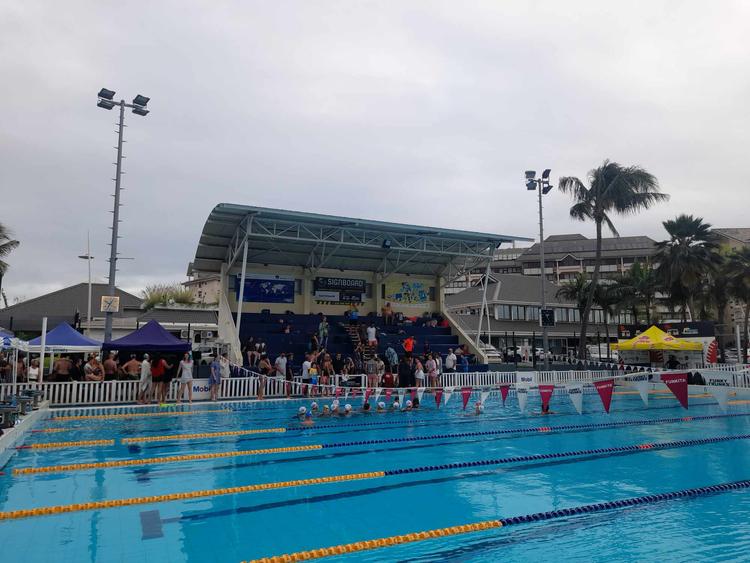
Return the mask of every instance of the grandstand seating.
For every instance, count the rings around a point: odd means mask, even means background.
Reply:
[[[284,314],[243,313],[240,328],[240,341],[243,345],[251,337],[265,341],[268,354],[272,359],[282,352],[294,354],[292,363],[293,369],[297,372],[304,358],[312,334],[317,333],[320,317],[316,314],[306,315]],[[425,341],[429,344],[429,351],[440,353],[444,358],[450,348],[455,348],[459,345],[458,337],[452,334],[450,328],[438,327],[428,327],[421,324],[405,324],[386,326],[382,318],[371,316],[360,317],[360,322],[364,324],[374,323],[378,330],[379,338],[378,353],[382,355],[390,344],[399,355],[403,354],[401,343],[407,336],[413,336],[416,340],[415,353],[420,355],[424,352]],[[345,356],[353,354],[353,346],[346,328],[348,321],[345,317],[328,315],[329,329],[329,339],[327,350],[332,354],[340,352]],[[291,324],[291,334],[282,334],[282,328],[286,322]],[[486,366],[472,366],[472,370],[486,370]]]

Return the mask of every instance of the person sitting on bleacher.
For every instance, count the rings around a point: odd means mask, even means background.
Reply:
[[[416,343],[416,339],[410,335],[402,342],[402,346],[407,356],[411,356],[414,350]]]

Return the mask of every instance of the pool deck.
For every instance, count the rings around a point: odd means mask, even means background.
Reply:
[[[45,415],[49,408],[49,401],[42,401],[37,409],[26,415],[21,417],[18,423],[12,428],[8,429],[4,429],[4,433],[0,438],[0,474],[2,468],[6,465],[12,455],[16,452],[15,447],[24,437],[33,426],[37,420]]]

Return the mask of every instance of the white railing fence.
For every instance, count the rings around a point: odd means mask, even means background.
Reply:
[[[43,391],[43,399],[49,401],[51,406],[99,405],[112,404],[131,404],[137,401],[139,381],[79,382],[66,382],[20,383],[15,386],[9,383],[0,384],[0,401],[27,389]],[[501,384],[515,384],[517,375],[531,372],[494,371],[490,372],[461,372],[440,374],[438,387],[492,387]],[[590,382],[616,375],[623,378],[624,371],[536,371],[536,382],[543,384],[563,384],[569,382]],[[257,397],[260,380],[257,376],[233,377],[223,379],[219,391],[219,399],[248,399]],[[287,393],[287,383],[281,379],[265,378],[264,398],[286,397]],[[732,387],[750,388],[750,370],[723,370],[732,373]],[[192,382],[194,399],[201,400],[208,398],[208,379],[197,379]],[[337,377],[335,384],[364,389],[365,376],[349,376],[347,383]],[[176,401],[179,388],[179,381],[173,380],[168,388],[167,401]],[[299,395],[300,380],[296,379],[290,389],[292,395]],[[652,374],[652,380],[658,383],[660,375],[656,372]],[[689,370],[694,373],[701,370]],[[707,369],[717,369],[713,366]]]

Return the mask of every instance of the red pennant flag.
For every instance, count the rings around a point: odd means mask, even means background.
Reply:
[[[392,395],[392,389],[390,388],[388,388],[385,394],[386,402],[387,404],[390,400]]]
[[[499,386],[503,405],[504,407],[509,392],[510,386],[510,384],[500,384]]]
[[[463,409],[465,410],[473,390],[471,387],[464,387],[461,389],[461,393],[463,402]]]
[[[438,389],[436,390],[435,391],[435,399],[437,408],[439,408],[441,404],[442,395],[443,393],[442,389]]]
[[[672,392],[684,408],[688,410],[688,392],[687,373],[681,373],[677,374],[661,374],[661,380]]]
[[[413,402],[416,396],[416,388],[411,388],[410,393],[410,397],[412,401]]]
[[[335,397],[338,398],[340,397],[342,389],[338,386],[336,386],[335,391]]]
[[[306,394],[307,386],[308,385],[303,383],[301,386],[301,394],[304,395]]]
[[[318,386],[316,385],[312,385],[311,388],[311,394],[316,395],[318,392]]]
[[[539,391],[542,403],[543,410],[546,410],[549,405],[550,400],[554,392],[555,386],[553,385],[539,385]]]
[[[372,390],[371,388],[367,388],[365,392],[364,398],[364,402],[367,403],[372,392]]]
[[[605,411],[609,414],[612,397],[614,386],[614,379],[609,379],[605,380],[595,381],[593,383],[598,392],[603,404]]]

